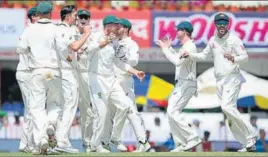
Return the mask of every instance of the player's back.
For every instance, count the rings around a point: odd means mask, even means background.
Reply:
[[[29,66],[32,68],[58,68],[57,60],[57,56],[55,48],[55,40],[57,29],[56,31],[57,27],[53,24],[52,24],[50,20],[46,19],[42,19],[37,22],[37,23],[30,26],[29,28],[28,41],[31,53],[30,61],[29,62]]]

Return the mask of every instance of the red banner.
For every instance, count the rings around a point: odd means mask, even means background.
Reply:
[[[141,48],[148,48],[150,47],[151,35],[151,12],[149,11],[119,11],[121,12],[115,11],[111,11],[107,12],[103,11],[90,11],[91,15],[91,24],[94,30],[100,30],[103,28],[102,21],[103,18],[108,15],[114,15],[120,18],[125,18],[131,21],[132,25],[132,29],[131,33],[133,40],[134,40],[138,43]],[[58,12],[53,12],[52,16],[53,20],[60,20],[60,13]]]

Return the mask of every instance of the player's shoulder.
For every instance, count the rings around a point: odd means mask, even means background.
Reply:
[[[230,33],[229,35],[229,39],[236,41],[241,41],[241,40],[238,36],[233,33]]]
[[[128,42],[134,47],[138,47],[139,49],[139,46],[137,42],[131,38],[129,38]]]

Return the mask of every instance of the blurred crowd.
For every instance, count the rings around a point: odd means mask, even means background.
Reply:
[[[268,1],[230,1],[208,0],[191,0],[193,1],[187,0],[147,0],[125,1],[120,1],[110,0],[112,1],[104,0],[95,0],[85,1],[81,0],[73,1],[52,1],[55,10],[60,10],[62,6],[69,4],[71,5],[75,5],[79,8],[86,8],[90,10],[130,10],[128,11],[135,10],[157,10],[180,11],[208,11],[206,12],[215,11],[227,11],[234,12],[245,11],[264,12],[268,12]],[[36,5],[39,1],[16,1],[2,0],[0,3],[0,7],[9,8],[30,8]]]

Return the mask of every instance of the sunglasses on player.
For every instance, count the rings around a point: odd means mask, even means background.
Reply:
[[[88,20],[89,18],[89,16],[85,15],[79,15],[78,17],[79,19],[83,19]]]

